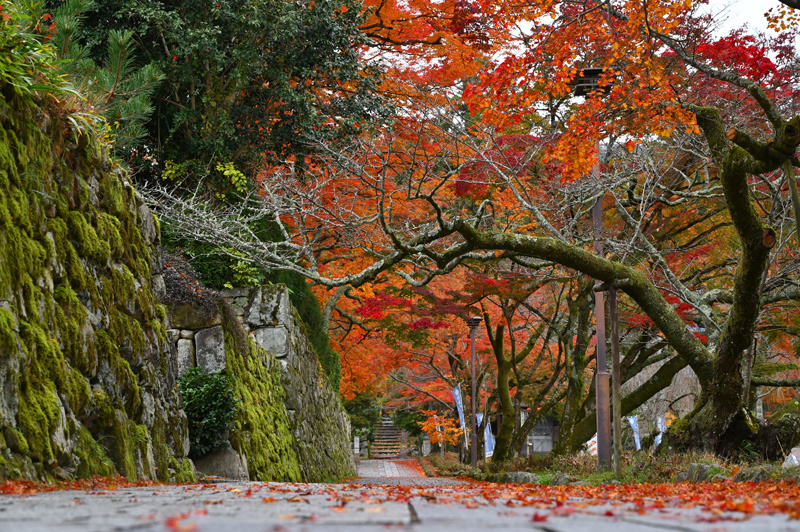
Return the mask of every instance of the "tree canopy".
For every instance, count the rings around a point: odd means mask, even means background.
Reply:
[[[364,333],[372,326],[338,304],[361,297],[350,286],[393,283],[422,288],[463,268],[491,264],[514,265],[528,276],[556,267],[552,279],[583,294],[577,274],[614,286],[622,293],[631,373],[659,360],[658,378],[624,398],[623,409],[633,409],[684,366],[692,368],[703,388],[694,411],[672,429],[671,445],[734,452],[746,442],[773,456],[798,440],[796,405],[768,421],[755,419],[750,408],[753,386],[771,381],[755,367],[771,358],[773,346],[795,343],[798,259],[794,244],[800,208],[794,173],[800,130],[795,26],[772,38],[737,30],[723,37],[714,34],[714,18],[698,10],[705,2],[625,0],[619,2],[515,1],[375,4],[277,3],[274,11],[249,12],[249,3],[208,3],[206,13],[120,1],[100,19],[113,27],[135,23],[148,61],[157,61],[166,76],[150,131],[178,165],[196,160],[237,163],[241,156],[257,170],[257,187],[239,202],[220,205],[169,192],[162,182],[144,192],[171,227],[190,238],[213,243],[232,256],[266,267],[296,272],[331,290],[327,295],[327,324],[334,313]],[[569,408],[575,417],[572,448],[589,438],[594,406],[585,396],[586,380],[574,377],[571,385],[583,388]],[[490,336],[500,372],[511,351],[501,340],[514,325],[507,318]],[[602,247],[595,248],[589,211],[599,201],[603,215]],[[592,68],[598,84],[581,97],[573,96],[575,79]],[[282,238],[263,240],[251,228],[260,219],[274,224]],[[788,1],[784,10],[771,13],[770,24],[779,30],[797,14]],[[362,127],[384,100],[392,105],[381,127]],[[582,311],[575,307],[568,335],[575,346]],[[564,367],[588,368],[589,360],[560,359]],[[291,150],[298,166],[281,164]],[[500,376],[497,389],[507,388],[510,377]],[[380,83],[367,74],[384,70]],[[345,141],[327,130],[348,132]]]
[[[100,64],[117,35],[126,35],[136,43],[134,64],[147,65],[163,74],[163,79],[152,96],[153,118],[145,124],[146,137],[128,146],[132,165],[154,177],[166,176],[176,180],[191,178],[192,182],[210,175],[230,182],[218,167],[230,164],[251,175],[262,164],[289,161],[302,165],[309,146],[303,139],[312,133],[329,140],[358,130],[364,123],[380,115],[383,103],[373,90],[379,66],[361,63],[359,54],[366,40],[359,28],[365,17],[359,3],[352,0],[289,2],[279,0],[167,1],[141,2],[130,0],[91,2],[69,0],[73,10],[82,10],[80,26],[71,35],[75,46],[81,46],[86,57]],[[55,11],[63,2],[52,0],[46,5]]]

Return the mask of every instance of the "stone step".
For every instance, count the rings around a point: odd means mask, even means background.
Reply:
[[[401,430],[394,426],[389,416],[384,416],[380,422],[375,425],[375,438],[370,448],[370,457],[376,459],[386,459],[399,458],[401,453]]]

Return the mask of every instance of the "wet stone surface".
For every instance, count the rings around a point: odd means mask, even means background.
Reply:
[[[63,491],[26,495],[0,495],[0,531],[45,532],[171,531],[286,532],[402,529],[411,531],[536,530],[551,532],[622,532],[648,530],[683,531],[800,531],[800,520],[790,520],[786,514],[750,515],[723,509],[688,505],[674,497],[655,498],[636,501],[610,497],[592,501],[588,487],[585,497],[568,496],[555,487],[468,483],[456,480],[424,477],[406,462],[364,460],[360,464],[360,478],[344,484],[320,484],[229,482],[173,486],[157,486],[88,491]]]

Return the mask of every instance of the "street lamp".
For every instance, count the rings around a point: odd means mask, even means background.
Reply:
[[[467,318],[466,322],[470,330],[471,342],[471,434],[471,468],[477,469],[477,451],[478,443],[476,419],[476,368],[475,339],[478,328],[482,320],[478,315]]]

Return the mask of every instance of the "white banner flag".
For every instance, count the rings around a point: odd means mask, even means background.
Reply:
[[[459,384],[452,391],[457,409],[460,425],[464,434],[465,438],[465,445],[468,438],[467,428],[465,423],[463,405],[461,392]]]
[[[634,434],[635,444],[636,450],[640,450],[641,448],[640,438],[638,426],[638,420],[637,416],[631,416],[627,418],[630,425],[633,430]]]
[[[485,454],[486,458],[492,457],[495,444],[495,438],[491,430],[490,423],[487,422],[484,431]],[[482,422],[483,414],[476,414],[477,422],[478,426]]]

